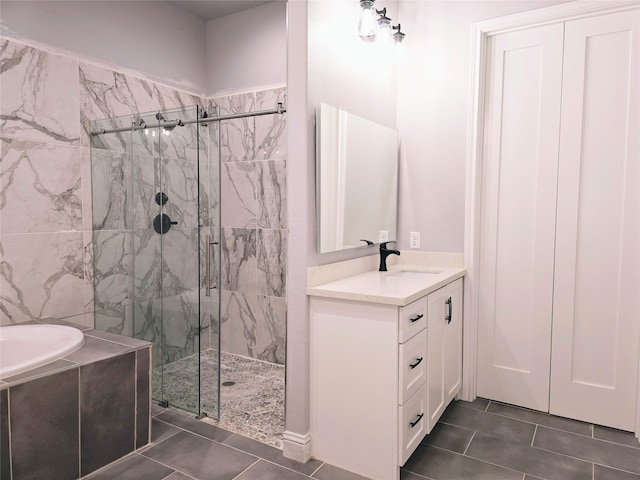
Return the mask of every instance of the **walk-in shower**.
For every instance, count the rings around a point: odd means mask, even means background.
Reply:
[[[246,414],[247,404],[260,397],[279,397],[284,381],[284,366],[222,352],[221,337],[221,208],[225,200],[221,198],[221,122],[258,116],[283,114],[286,110],[280,102],[273,110],[219,115],[215,106],[208,109],[196,106],[103,119],[91,123],[91,160],[93,235],[91,244],[94,268],[95,328],[153,342],[153,399],[162,405],[176,407],[202,417],[218,419],[226,417],[226,427]],[[237,397],[228,402],[220,399],[220,388],[244,382]]]

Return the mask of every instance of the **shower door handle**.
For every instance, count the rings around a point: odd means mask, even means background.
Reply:
[[[211,246],[219,244],[216,242],[211,242],[211,235],[207,234],[206,237],[206,253],[205,284],[205,294],[207,297],[210,296],[211,289],[217,286],[211,286]]]

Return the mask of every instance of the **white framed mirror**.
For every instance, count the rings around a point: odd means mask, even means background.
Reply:
[[[398,174],[399,140],[398,131],[324,103],[319,103],[316,120],[317,135],[316,144],[316,201],[318,224],[318,250],[321,254],[358,248],[366,245],[364,239],[374,244],[397,239]]]

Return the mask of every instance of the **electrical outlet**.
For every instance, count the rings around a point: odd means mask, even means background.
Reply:
[[[385,242],[389,241],[389,231],[385,230],[381,230],[380,232],[379,230],[379,243]]]
[[[409,239],[409,244],[410,248],[415,249],[420,248],[420,232],[410,232]]]

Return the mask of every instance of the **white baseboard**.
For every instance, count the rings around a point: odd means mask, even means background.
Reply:
[[[311,436],[309,432],[305,434],[301,434],[289,431],[285,431],[283,435],[283,457],[304,463],[311,459]]]

